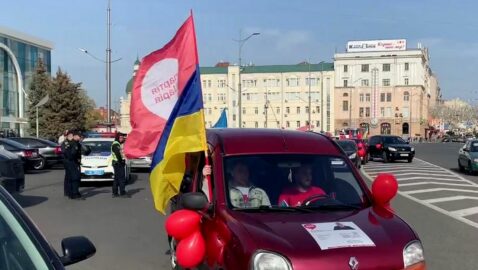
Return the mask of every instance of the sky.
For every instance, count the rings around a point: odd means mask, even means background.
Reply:
[[[242,58],[244,63],[253,63],[257,65],[280,64],[295,64],[308,59],[312,62],[331,61],[335,52],[343,52],[347,41],[354,40],[407,38],[407,48],[416,48],[419,42],[429,48],[432,70],[438,77],[444,99],[459,97],[475,103],[478,95],[478,21],[477,17],[478,1],[422,0],[379,1],[365,0],[358,1],[278,0],[207,1],[191,0],[166,1],[162,0],[111,0],[112,14],[112,59],[122,59],[112,64],[112,109],[119,107],[119,98],[125,95],[125,87],[132,74],[134,61],[160,48],[169,41],[192,9],[195,17],[200,66],[212,66],[221,61],[238,62],[238,44],[234,41],[242,30],[243,36],[256,32],[262,33],[249,40],[243,48]],[[69,73],[74,82],[81,82],[83,87],[96,102],[97,106],[106,106],[105,64],[98,61],[81,52],[78,48],[85,48],[98,58],[105,59],[106,41],[106,14],[107,0],[53,0],[43,1],[21,0],[0,0],[1,10],[0,25],[21,32],[50,41],[55,45],[52,54],[52,73],[59,68]]]

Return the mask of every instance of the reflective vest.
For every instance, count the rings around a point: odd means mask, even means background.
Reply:
[[[120,152],[121,156],[123,159],[124,161],[124,158],[122,152],[121,145],[118,141],[114,141],[111,146],[111,153],[113,162],[117,162],[118,160],[117,156],[116,155],[113,151],[113,147],[116,143],[120,148]]]

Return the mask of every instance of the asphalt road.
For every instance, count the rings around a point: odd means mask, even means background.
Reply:
[[[66,199],[63,195],[63,183],[64,171],[60,169],[54,169],[26,175],[26,189],[17,199],[33,219],[55,249],[61,254],[61,240],[67,236],[83,235],[89,238],[95,245],[97,249],[96,255],[89,259],[69,267],[69,269],[170,269],[167,253],[167,242],[163,227],[164,217],[154,210],[149,186],[147,173],[134,173],[134,183],[126,187],[132,198],[112,198],[110,185],[89,185],[81,188],[81,192],[86,195],[86,200],[80,201]]]
[[[392,164],[384,164],[379,161],[371,162],[364,170],[372,176],[380,172],[393,172],[399,180],[399,194],[394,200],[392,205],[398,215],[410,224],[421,238],[425,249],[428,268],[441,270],[450,269],[466,269],[473,270],[478,268],[478,258],[475,251],[478,246],[478,219],[476,215],[470,215],[470,208],[475,212],[478,205],[478,177],[459,173],[457,166],[457,157],[458,149],[464,144],[454,143],[426,143],[422,144],[414,144],[418,159],[414,160],[412,164],[402,163]]]

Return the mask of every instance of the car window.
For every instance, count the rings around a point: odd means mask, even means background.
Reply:
[[[379,144],[380,142],[380,137],[371,137],[369,141],[369,144],[372,145]]]
[[[406,143],[402,138],[398,137],[384,137],[384,143],[389,144],[406,144]]]
[[[32,139],[24,138],[16,138],[11,140],[15,141],[28,147],[35,148],[42,148],[47,146],[47,145],[43,143]]]
[[[98,155],[98,154],[102,155],[111,154],[111,149],[112,141],[85,141],[81,143],[85,146],[88,146],[91,150],[90,154],[88,155]]]
[[[345,151],[357,151],[357,146],[355,142],[351,141],[347,141],[341,140],[343,141],[337,141],[337,144]]]
[[[478,152],[478,141],[475,141],[470,143],[471,146],[468,147],[470,147],[470,151],[473,152]]]
[[[228,203],[231,208],[251,208],[263,206],[283,206],[281,198],[296,194],[299,187],[306,187],[307,194],[317,193],[321,192],[328,196],[332,197],[343,203],[358,205],[363,205],[364,193],[347,162],[343,159],[338,157],[317,155],[262,155],[260,156],[238,156],[226,158],[225,163],[225,178]],[[302,202],[308,198],[301,198]],[[296,198],[290,196],[291,200]]]
[[[4,203],[0,201],[0,240],[1,244],[0,261],[1,269],[50,269],[49,265],[46,262],[29,234]],[[9,264],[10,268],[2,268]]]

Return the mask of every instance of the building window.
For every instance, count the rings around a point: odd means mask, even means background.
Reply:
[[[286,127],[289,128],[290,126],[290,122],[288,121],[286,121]]]
[[[218,80],[218,88],[222,88],[226,87],[226,80]]]
[[[348,93],[343,93],[343,97],[348,97]]]
[[[280,114],[280,107],[277,107],[276,109],[276,113],[279,114]]]
[[[364,107],[360,107],[359,110],[359,117],[364,117]]]
[[[316,128],[320,127],[320,121],[316,121]]]
[[[380,100],[381,102],[385,102],[385,96],[386,98],[385,93],[381,93],[380,96]]]
[[[257,80],[242,80],[242,82],[243,86],[248,87],[256,87],[257,85]]]
[[[312,86],[316,86],[317,84],[318,79],[316,78],[305,78],[305,81],[307,86],[309,85],[309,81],[310,81],[310,85]]]
[[[385,117],[391,117],[392,115],[391,107],[386,107],[385,110]]]
[[[409,78],[405,78],[404,81],[404,83],[405,85],[409,85]]]
[[[202,87],[205,88],[207,87],[207,81],[206,80],[202,80]]]
[[[343,85],[344,87],[348,87],[348,80],[343,80]]]
[[[254,109],[256,116],[259,112],[258,111],[258,107],[255,107]]]
[[[361,81],[361,85],[364,86],[369,86],[369,80],[368,79],[364,79],[362,80]]]
[[[391,102],[392,96],[392,94],[391,93],[387,93],[387,102]]]
[[[233,114],[233,121],[236,121],[236,116],[237,115]]]
[[[300,107],[297,107],[296,110],[297,114],[300,114]]]
[[[289,78],[285,80],[287,81],[286,82],[287,86],[292,87],[300,86],[299,85],[299,79],[297,78]]]
[[[344,65],[344,72],[347,73],[348,71],[348,65]]]
[[[405,101],[409,101],[409,98],[410,96],[408,91],[405,91],[404,93],[403,100]]]
[[[361,71],[364,72],[369,72],[369,65],[367,64],[362,64],[361,67]]]
[[[383,117],[385,116],[385,108],[384,107],[380,107],[380,116]]]
[[[382,85],[385,86],[390,86],[390,79],[383,79],[382,81]]]
[[[409,117],[409,107],[402,107],[402,116],[406,118]]]
[[[242,108],[242,114],[246,114],[246,108]]]
[[[405,63],[404,68],[405,71],[408,71],[409,69],[409,63]]]
[[[226,99],[226,94],[224,93],[219,93],[218,96],[218,101],[225,101]]]
[[[381,126],[381,134],[386,135],[392,134],[391,133],[391,124],[389,123],[382,123]]]
[[[309,111],[309,107],[307,105],[305,108],[305,111],[308,115]]]
[[[300,126],[300,121],[296,121],[296,125],[298,129]]]
[[[342,110],[344,111],[348,111],[348,101],[346,100],[344,100],[342,106]]]
[[[364,102],[364,94],[359,94],[359,100],[360,102]]]
[[[320,113],[320,106],[316,106],[316,113]]]
[[[290,112],[290,107],[286,107],[286,113],[289,114]]]
[[[364,101],[369,102],[371,101],[370,95],[371,96],[370,94],[366,94],[365,96],[366,100]]]
[[[370,117],[370,107],[366,107],[365,110],[366,108],[365,117]]]
[[[258,128],[258,122],[256,120],[255,124],[255,128]]]
[[[211,88],[212,84],[212,81],[210,80],[208,80],[208,88]]]
[[[232,100],[234,101],[232,103],[234,108],[236,105],[236,100]]]
[[[385,72],[389,72],[390,70],[390,64],[383,64],[383,66],[382,70]]]

